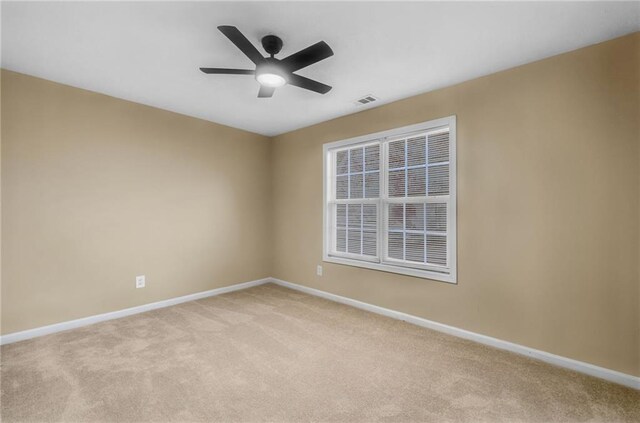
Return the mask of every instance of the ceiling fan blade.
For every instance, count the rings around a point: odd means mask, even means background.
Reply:
[[[232,42],[253,62],[256,64],[262,63],[264,61],[264,57],[262,55],[250,41],[234,26],[218,26],[218,29]]]
[[[272,87],[260,86],[260,89],[258,94],[258,98],[268,98],[273,96],[276,87]]]
[[[325,94],[330,91],[332,87],[314,80],[299,75],[293,74],[289,74],[288,84],[292,85],[312,91],[322,94]]]
[[[334,54],[331,48],[323,40],[317,43],[285,58],[281,60],[281,64],[287,67],[292,72],[303,68],[320,61],[332,56]]]
[[[201,67],[200,70],[207,74],[219,74],[242,75],[251,75],[255,74],[255,70],[236,69],[218,68],[205,68]]]

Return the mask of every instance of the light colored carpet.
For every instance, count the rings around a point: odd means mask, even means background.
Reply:
[[[276,286],[263,286],[188,303],[2,347],[2,421],[108,421],[297,422],[452,421],[461,422],[640,421],[640,392],[512,354]]]

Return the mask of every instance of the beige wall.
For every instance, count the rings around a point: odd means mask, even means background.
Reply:
[[[287,280],[484,334],[635,375],[640,375],[639,211],[639,86],[640,34],[636,34],[345,117],[276,137],[273,145],[274,229],[274,277]],[[322,143],[457,114],[458,180],[458,285],[334,264],[324,263],[324,277],[315,276],[315,269],[322,259]]]
[[[2,330],[4,334],[270,276],[270,139],[227,127],[7,71],[2,72]],[[148,287],[135,290],[134,277],[145,273]]]
[[[640,127],[640,33],[268,139],[258,135],[2,70],[2,330],[4,334],[255,279],[269,275],[635,375],[640,375]],[[326,263],[323,277],[315,277],[315,267],[322,260],[322,144],[454,114],[458,116],[458,285]],[[135,290],[134,276],[146,273],[148,288]]]

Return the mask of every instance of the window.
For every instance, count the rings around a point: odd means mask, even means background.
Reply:
[[[369,268],[455,283],[456,272],[455,116],[324,145],[324,261]]]

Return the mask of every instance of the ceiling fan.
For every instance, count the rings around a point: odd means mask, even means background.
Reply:
[[[279,53],[283,45],[282,39],[274,35],[267,35],[261,39],[264,50],[271,56],[265,58],[247,38],[234,26],[218,26],[218,29],[256,65],[256,69],[199,68],[203,73],[212,74],[254,75],[256,80],[260,83],[259,98],[272,97],[276,88],[288,84],[326,95],[333,87],[296,74],[293,72],[325,59],[333,55],[333,51],[325,42],[321,41],[283,59],[277,59],[273,56]]]

